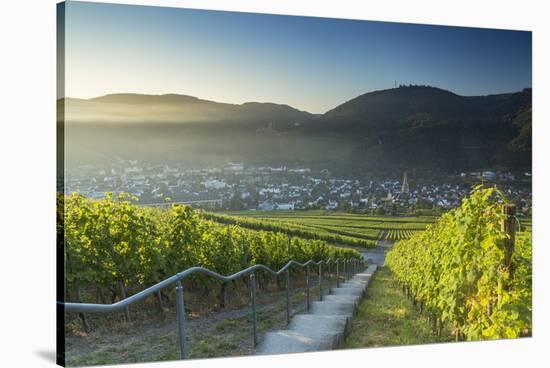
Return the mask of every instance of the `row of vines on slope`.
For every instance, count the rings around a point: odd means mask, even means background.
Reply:
[[[417,232],[413,230],[393,229],[388,229],[385,239],[393,241],[397,241],[404,240],[409,238]]]
[[[83,288],[97,290],[105,303],[105,294],[111,295],[113,302],[117,295],[121,297],[130,290],[139,291],[191,266],[202,266],[223,274],[232,274],[254,264],[261,263],[273,269],[280,269],[290,258],[302,262],[309,259],[324,260],[331,258],[361,258],[356,250],[333,247],[322,241],[293,238],[289,247],[289,239],[285,234],[265,231],[253,231],[234,225],[222,225],[205,219],[201,213],[187,206],[175,205],[170,209],[143,208],[133,204],[134,199],[128,195],[108,196],[102,200],[90,200],[79,194],[58,197],[58,236],[64,240],[67,291]],[[202,287],[207,287],[208,280],[203,278],[199,280]],[[71,299],[79,299],[77,291]]]
[[[306,239],[320,240],[332,243],[371,248],[375,247],[377,243],[375,239],[365,239],[356,233],[352,234],[341,230],[329,232],[325,229],[314,228],[298,224],[287,224],[273,220],[269,221],[261,219],[231,216],[222,214],[212,213],[204,213],[204,216],[210,220],[225,224],[233,224],[255,230],[260,230],[284,233],[290,236],[294,236]]]
[[[504,195],[496,188],[483,188],[479,185],[462,202],[461,206],[443,215],[440,220],[425,231],[414,235],[409,239],[397,243],[387,256],[387,264],[404,289],[430,317],[440,331],[442,325],[449,326],[457,339],[477,340],[526,336],[531,334],[532,295],[531,291],[532,269],[532,238],[530,233],[518,233],[511,260],[507,265],[505,244],[509,235],[502,229],[501,224],[505,216],[502,212],[502,204],[506,202]]]

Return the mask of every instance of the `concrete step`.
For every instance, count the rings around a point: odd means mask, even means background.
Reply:
[[[376,270],[377,269],[377,265],[369,265],[366,270],[357,274],[352,277],[352,279],[362,278],[362,279],[366,278],[370,278]]]
[[[316,301],[311,304],[310,313],[316,315],[327,315],[334,316],[339,315],[348,316],[352,316],[354,311],[356,307],[356,302],[348,300],[342,301],[342,298],[337,301],[332,301],[328,300],[322,301]]]
[[[350,281],[355,282],[368,282],[369,278],[370,280],[371,275],[365,274],[361,275],[357,275],[353,277],[352,277]]]
[[[341,283],[339,287],[341,288],[360,287],[364,289],[366,288],[367,284],[368,283],[362,280],[351,280],[349,281],[348,281]]]
[[[332,315],[328,316],[307,314],[298,314],[293,317],[291,322],[286,329],[297,331],[301,333],[311,335],[334,334],[342,333],[345,331],[349,318],[348,316],[337,316]]]
[[[333,289],[332,294],[335,295],[347,295],[362,296],[365,291],[364,287],[362,286],[359,287],[355,286],[352,286],[348,287],[342,287]]]
[[[361,295],[327,295],[323,297],[323,301],[332,302],[338,302],[351,303],[358,304],[361,299]]]
[[[276,354],[293,353],[314,351],[329,350],[336,347],[339,339],[335,334],[327,334],[318,336],[307,334],[292,330],[279,330],[281,331],[270,332],[266,334],[263,341],[256,347],[256,354],[264,355],[271,354]]]
[[[341,283],[340,287],[331,289],[331,294],[323,296],[323,301],[312,301],[309,314],[299,314],[294,316],[286,329],[267,333],[262,342],[256,347],[256,354],[270,354],[293,353],[334,349],[342,344],[349,325],[349,321],[356,309],[357,305],[362,298],[372,275],[376,270],[376,265],[371,265],[364,271],[354,276],[351,280]]]

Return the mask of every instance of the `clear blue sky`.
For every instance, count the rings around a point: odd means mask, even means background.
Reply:
[[[191,10],[187,9],[72,2],[68,2],[66,16],[66,96],[88,98],[106,94],[124,92],[157,94],[172,93],[186,94],[221,102],[238,103],[253,101],[283,103],[315,113],[322,113],[356,96],[370,91],[394,87],[395,82],[405,84],[427,84],[447,89],[462,95],[476,95],[516,91],[532,85],[531,32],[526,32],[318,18]]]

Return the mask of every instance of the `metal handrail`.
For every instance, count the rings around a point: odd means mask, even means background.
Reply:
[[[189,268],[170,277],[131,296],[112,304],[69,303],[57,302],[58,305],[64,307],[64,312],[91,313],[102,313],[115,312],[126,308],[130,305],[146,298],[175,283],[177,300],[176,301],[181,359],[186,359],[187,355],[185,318],[184,307],[184,289],[181,283],[182,280],[194,274],[206,274],[224,282],[228,282],[250,274],[250,284],[254,346],[258,344],[256,321],[256,290],[255,271],[264,270],[275,276],[285,273],[286,295],[287,323],[290,323],[290,303],[289,270],[292,265],[306,268],[307,312],[310,308],[310,284],[309,265],[319,265],[319,301],[323,298],[322,281],[322,265],[336,264],[336,283],[339,287],[339,264],[342,263],[344,278],[349,279],[353,274],[358,272],[358,267],[364,264],[364,260],[335,258],[326,260],[315,261],[311,259],[303,263],[291,260],[277,272],[262,264],[256,264],[229,276],[225,276],[206,268],[198,266]]]

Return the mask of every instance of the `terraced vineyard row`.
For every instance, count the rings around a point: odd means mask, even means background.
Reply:
[[[296,223],[312,223],[320,225],[357,226],[371,228],[387,229],[390,228],[403,228],[424,229],[426,225],[433,223],[437,218],[433,216],[377,216],[313,210],[311,211],[235,211],[227,212],[228,215],[235,216],[274,220],[276,219],[282,221]]]
[[[389,229],[387,232],[385,239],[387,240],[396,241],[404,240],[408,239],[416,233],[419,231],[417,230],[413,230],[393,229]]]
[[[223,214],[206,213],[210,219],[224,223],[233,223],[249,228],[284,232],[290,235],[302,237],[308,239],[321,239],[336,244],[343,244],[355,246],[373,247],[380,238],[384,237],[390,240],[399,240],[408,239],[415,231],[425,230],[426,226],[434,222],[436,218],[428,216],[405,217],[375,216],[323,211],[240,211]]]
[[[370,235],[358,232],[349,232],[341,229],[327,228],[317,226],[310,224],[283,222],[283,221],[231,216],[220,214],[208,213],[204,213],[203,216],[208,219],[223,224],[234,224],[248,229],[270,231],[284,233],[290,236],[299,237],[305,239],[311,239],[322,240],[333,244],[348,245],[368,248],[375,247],[379,231],[370,231]]]

